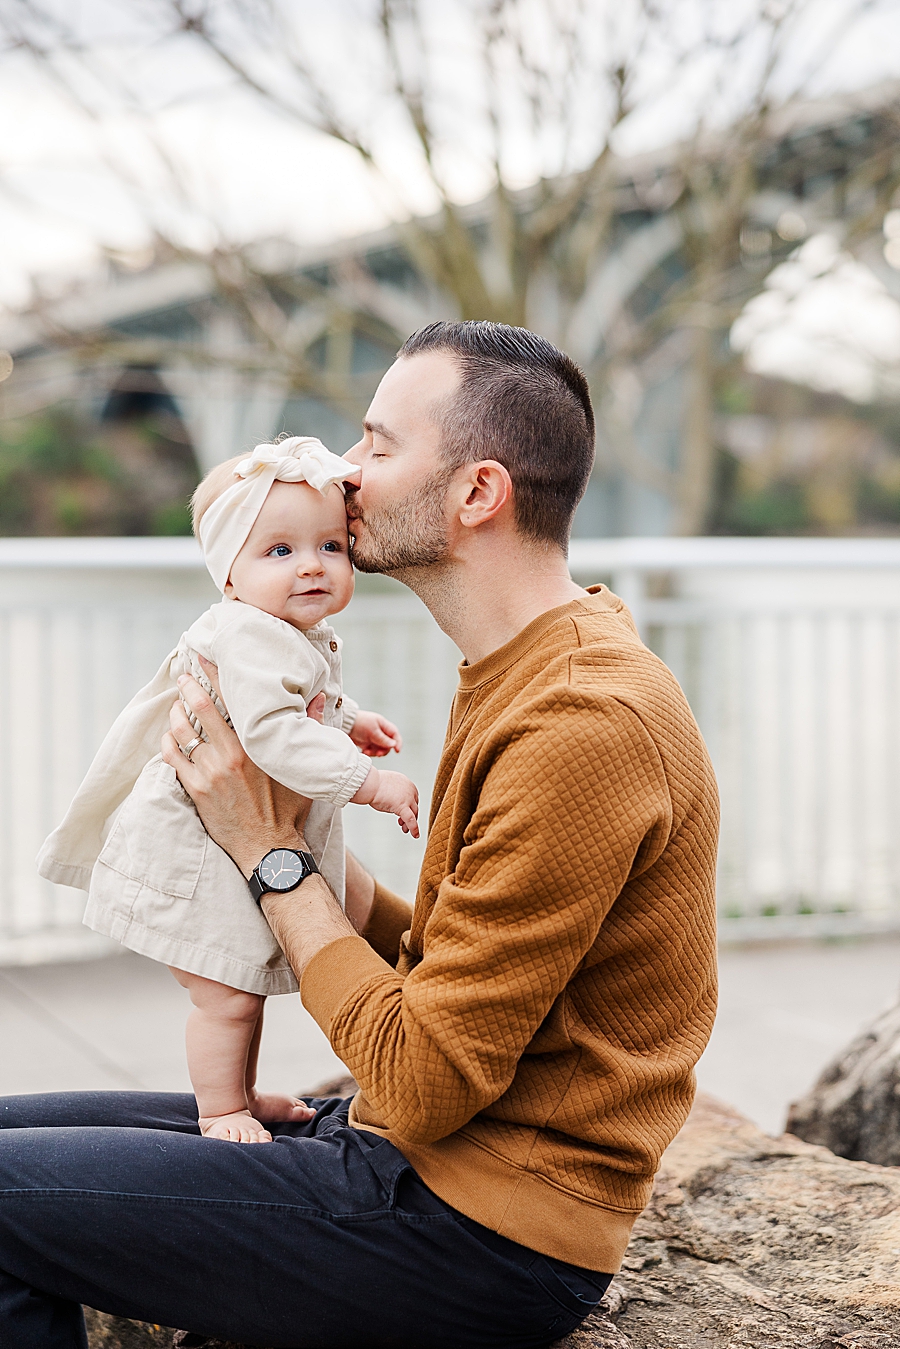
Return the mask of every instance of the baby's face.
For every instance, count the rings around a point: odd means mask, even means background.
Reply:
[[[324,618],[345,608],[353,594],[354,582],[343,493],[333,484],[326,497],[308,484],[275,481],[245,543],[232,566],[225,594],[257,607],[301,629],[310,628]]]

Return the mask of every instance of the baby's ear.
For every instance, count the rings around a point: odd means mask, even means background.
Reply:
[[[230,579],[225,583],[224,596],[227,598],[233,598],[235,593],[233,585]]]

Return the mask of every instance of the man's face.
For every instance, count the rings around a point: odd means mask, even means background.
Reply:
[[[392,573],[434,565],[445,559],[449,546],[445,508],[447,488],[455,473],[441,462],[439,413],[459,388],[460,372],[454,358],[445,352],[429,352],[397,360],[381,381],[365,418],[363,438],[344,457],[362,469],[359,487],[347,484],[347,512],[350,531],[354,537],[353,560],[360,572]]]

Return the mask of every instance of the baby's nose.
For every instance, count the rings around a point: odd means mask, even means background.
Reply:
[[[323,572],[323,563],[321,558],[317,552],[310,555],[301,556],[298,560],[297,569],[298,575],[307,575],[319,573]]]

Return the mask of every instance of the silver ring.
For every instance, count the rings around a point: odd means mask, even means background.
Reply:
[[[188,760],[192,762],[191,756],[198,746],[203,742],[201,737],[194,737],[184,746],[180,746],[181,751]]]

